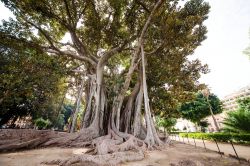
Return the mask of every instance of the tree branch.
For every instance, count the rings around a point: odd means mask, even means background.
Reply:
[[[91,58],[84,56],[80,56],[75,53],[68,50],[67,51],[57,50],[52,49],[48,48],[44,48],[44,52],[45,51],[49,53],[53,53],[54,54],[67,56],[75,59],[87,62],[94,66],[96,66],[96,62],[91,59]]]
[[[136,0],[136,3],[142,6],[144,10],[148,12],[149,14],[150,12],[150,11],[146,6],[146,5],[139,0]]]

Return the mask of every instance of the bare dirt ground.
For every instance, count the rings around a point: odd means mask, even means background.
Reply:
[[[246,166],[250,164],[242,161],[239,164],[239,161],[235,159],[224,156],[222,157],[217,153],[212,151],[201,148],[196,148],[193,146],[175,142],[165,148],[161,150],[150,151],[145,154],[145,159],[141,161],[129,162],[120,164],[120,166],[237,166],[241,165]],[[73,155],[80,155],[86,152],[87,149],[81,148],[47,148],[43,149],[39,149],[20,151],[19,152],[5,153],[0,154],[0,166],[41,166],[45,165],[40,162],[47,161],[58,159],[64,159],[68,158]],[[83,165],[91,166],[87,163]]]
[[[234,144],[234,147],[239,157],[250,161],[250,146],[248,145],[244,145]],[[173,137],[169,137],[173,140],[175,140],[179,142],[185,142],[186,144],[190,144],[194,146],[195,146],[196,143],[196,146],[201,147],[203,148],[204,146],[203,141],[198,139],[195,139],[195,143],[194,140],[191,138],[189,138],[189,142],[187,138],[180,138],[172,136]],[[218,142],[218,144],[220,151],[227,155],[236,156],[233,148],[231,144],[230,143],[226,143]],[[218,151],[218,149],[215,142],[213,141],[204,140],[204,141],[206,148],[214,151]]]

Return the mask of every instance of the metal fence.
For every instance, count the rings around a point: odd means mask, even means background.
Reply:
[[[176,141],[187,144],[193,145],[196,147],[194,148],[201,147],[205,149],[214,150],[209,148],[208,148],[206,144],[206,140],[205,142],[204,139],[198,139],[187,137],[180,137],[179,135],[173,134],[168,136],[171,138],[169,139]],[[239,163],[241,161],[245,161],[249,163],[250,163],[250,159],[242,158],[244,157],[239,156],[232,141],[229,141],[231,142],[227,144],[230,145],[231,145],[232,149],[234,153],[235,154],[227,154],[231,157],[238,159]],[[221,155],[221,157],[226,154],[224,153],[226,152],[221,151],[221,149],[218,142],[215,140],[211,141],[211,140],[208,141],[211,143],[215,143],[213,144],[217,146],[215,147],[217,147],[215,151]],[[203,145],[197,146],[197,144],[198,140]]]

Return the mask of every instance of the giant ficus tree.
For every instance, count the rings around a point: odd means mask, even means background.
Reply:
[[[179,5],[179,0],[151,0],[147,1],[137,0],[43,0],[1,0],[14,14],[17,20],[10,20],[6,27],[1,29],[1,43],[7,45],[15,43],[24,45],[53,56],[62,56],[69,57],[74,61],[80,62],[82,75],[85,81],[84,93],[86,97],[86,106],[82,120],[82,128],[79,132],[71,134],[66,137],[51,138],[42,145],[46,146],[50,145],[73,146],[83,146],[91,142],[95,145],[97,154],[116,153],[121,158],[126,159],[119,151],[134,149],[141,150],[146,146],[151,149],[162,144],[157,134],[152,117],[152,107],[149,103],[158,100],[151,100],[148,94],[154,94],[158,90],[162,91],[165,83],[171,84],[176,95],[182,91],[179,99],[187,97],[185,90],[198,88],[197,80],[200,71],[205,71],[205,67],[197,61],[189,61],[187,56],[193,53],[194,49],[205,39],[206,27],[202,24],[207,17],[209,5],[201,0],[189,0],[183,6]],[[17,33],[24,30],[30,36],[24,38]],[[70,38],[68,42],[63,42],[62,38],[67,34]],[[147,87],[147,73],[153,84]],[[15,27],[14,31],[5,30],[11,27]]]

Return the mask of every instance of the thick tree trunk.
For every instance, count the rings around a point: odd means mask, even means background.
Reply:
[[[89,75],[88,83],[89,81],[88,93],[86,99],[86,103],[84,115],[82,124],[83,124],[82,128],[86,128],[90,125],[92,113],[92,102],[95,95],[96,87],[96,82],[95,84],[96,80],[95,82],[96,78],[96,75],[91,75],[90,77]]]
[[[80,106],[83,92],[84,86],[84,79],[82,79],[80,85],[80,86],[77,97],[75,109],[74,114],[72,120],[71,128],[70,129],[70,133],[73,133],[75,130],[76,123],[78,114],[80,110]]]
[[[146,76],[145,63],[146,65],[145,59],[143,45],[141,47],[142,65],[142,69],[143,79],[142,78],[143,84],[144,102],[145,112],[145,116],[147,128],[147,134],[145,140],[149,147],[150,148],[156,144],[159,145],[162,143],[160,139],[159,138],[154,125],[150,109],[149,102],[147,87],[146,80]]]
[[[135,106],[135,113],[134,117],[133,130],[133,135],[139,138],[142,138],[140,137],[141,131],[141,111],[142,107],[143,95],[143,91],[142,80],[140,84],[140,89],[136,99]]]
[[[136,66],[135,67],[137,57],[135,54],[132,59],[131,64],[129,70],[129,72],[127,74],[126,79],[123,85],[123,87],[117,98],[117,99],[114,103],[115,105],[113,106],[113,110],[115,110],[116,114],[116,127],[119,131],[120,127],[120,115],[121,109],[125,95],[125,94],[129,87],[132,77],[132,75],[134,71]]]
[[[140,89],[140,82],[138,81],[135,86],[130,96],[129,97],[124,110],[123,111],[123,116],[121,116],[121,120],[123,123],[124,128],[123,129],[122,131],[125,131],[125,133],[131,133],[131,128],[132,130],[133,126],[131,126],[131,119],[133,118],[132,113],[133,111],[134,113],[135,103],[135,99]]]

